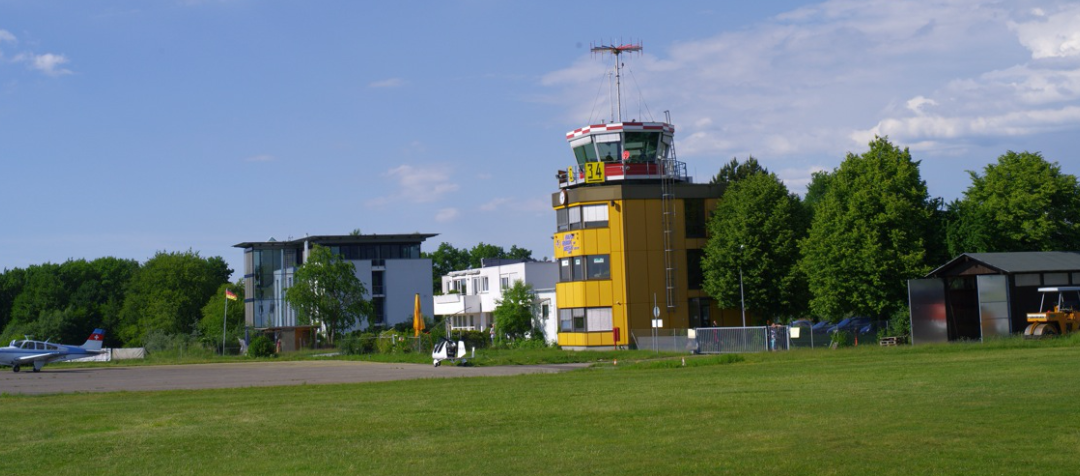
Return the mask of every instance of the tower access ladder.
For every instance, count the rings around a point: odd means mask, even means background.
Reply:
[[[666,305],[669,311],[673,310],[676,306],[675,297],[675,269],[673,235],[675,216],[674,182],[678,167],[675,154],[674,143],[671,143],[667,156],[660,158],[661,174],[662,230],[663,236],[664,258],[665,293]],[[667,123],[671,124],[669,111],[665,111],[665,119]]]

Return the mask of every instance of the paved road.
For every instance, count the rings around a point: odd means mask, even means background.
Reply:
[[[589,364],[568,364],[488,367],[463,367],[443,366],[435,369],[432,365],[346,361],[297,361],[293,362],[264,362],[93,368],[65,368],[61,365],[47,366],[41,372],[35,373],[26,369],[22,372],[0,371],[0,392],[12,394],[35,394],[87,392],[136,391],[253,387],[310,384],[351,383],[430,378],[441,378],[487,376],[501,376],[538,373],[556,373],[585,367]]]

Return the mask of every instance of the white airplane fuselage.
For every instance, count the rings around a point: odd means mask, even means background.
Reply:
[[[45,341],[28,340],[13,340],[9,346],[0,348],[0,365],[11,366],[17,373],[22,365],[32,365],[35,372],[40,371],[43,366],[49,363],[93,356],[101,353],[104,330],[96,329],[82,346],[58,344]]]

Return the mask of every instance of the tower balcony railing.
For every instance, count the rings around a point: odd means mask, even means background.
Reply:
[[[557,177],[560,188],[574,187],[589,184],[613,183],[623,181],[652,180],[669,179],[681,182],[691,182],[691,178],[687,174],[686,163],[676,160],[671,159],[652,162],[627,163],[619,162],[595,162],[601,165],[602,174],[596,173],[595,166],[579,167],[558,170]],[[592,168],[591,174],[588,168]]]

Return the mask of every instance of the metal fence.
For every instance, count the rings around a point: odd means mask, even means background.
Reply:
[[[695,345],[693,339],[688,337],[690,329],[680,329],[658,328],[656,329],[631,329],[631,336],[637,349],[642,350],[651,350],[667,352],[692,352]]]
[[[784,326],[763,326],[755,327],[698,328],[694,330],[697,346],[696,352],[706,354],[763,352],[773,350],[788,350],[791,346],[788,329]]]

